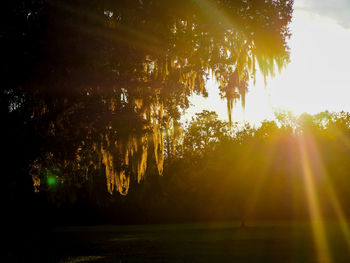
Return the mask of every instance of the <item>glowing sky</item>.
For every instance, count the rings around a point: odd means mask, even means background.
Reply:
[[[350,112],[350,86],[349,82],[350,74],[350,0],[295,0],[293,20],[290,26],[292,34],[289,44],[291,51],[291,63],[279,74],[272,79],[268,79],[267,87],[265,89],[263,78],[259,75],[255,86],[251,84],[248,92],[245,113],[238,103],[233,112],[233,121],[244,120],[255,123],[264,119],[273,119],[273,112],[278,109],[288,109],[297,114],[305,112],[313,114],[326,110],[335,111],[345,110]],[[208,83],[209,98],[194,96],[190,99],[193,105],[187,112],[185,118],[189,118],[195,113],[205,109],[216,111],[221,119],[227,120],[227,112],[226,101],[219,98],[217,86],[211,79]]]

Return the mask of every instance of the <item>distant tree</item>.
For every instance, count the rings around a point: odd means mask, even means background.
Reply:
[[[293,113],[291,111],[285,110],[279,110],[274,113],[275,117],[278,122],[284,129],[292,131],[296,129],[297,124],[297,120]]]
[[[218,119],[217,113],[204,110],[200,113],[196,113],[195,118],[194,116],[189,124],[184,135],[184,151],[192,153],[192,154],[202,156],[212,150],[219,142],[223,141],[230,136],[230,130],[227,123]]]
[[[270,138],[278,132],[278,127],[275,121],[266,121],[266,120],[262,122],[260,128],[256,130],[255,135],[255,136],[263,138]]]

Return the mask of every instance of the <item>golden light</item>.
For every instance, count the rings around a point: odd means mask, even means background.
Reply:
[[[348,248],[350,250],[350,229],[343,209],[340,204],[338,197],[326,169],[323,164],[322,156],[319,152],[315,141],[311,134],[307,134],[298,137],[298,145],[300,156],[302,172],[302,177],[303,177],[306,199],[309,208],[309,212],[315,245],[316,246],[318,261],[321,262],[332,262],[331,252],[327,240],[326,226],[326,221],[322,214],[322,203],[320,199],[320,194],[317,185],[317,180],[324,180],[326,188],[326,196],[335,213],[337,221],[340,226],[343,235]]]
[[[335,21],[321,16],[306,8],[304,1],[296,1],[291,29],[292,35],[289,43],[291,54],[291,63],[283,70],[273,78],[268,78],[266,87],[263,76],[258,73],[255,86],[252,80],[248,87],[249,91],[246,98],[246,107],[244,111],[238,102],[233,111],[233,121],[247,121],[251,123],[257,123],[265,119],[273,119],[275,110],[286,109],[298,114],[305,112],[312,114],[327,110],[332,111],[350,111],[348,100],[350,96],[350,89],[348,84],[348,64],[350,60],[350,52],[346,52],[350,44],[350,29],[344,28]],[[207,84],[209,96],[205,98],[195,95],[191,99],[193,106],[188,111],[184,119],[190,118],[195,112],[200,112],[204,109],[216,111],[221,119],[228,120],[226,101],[220,99],[218,92],[218,85],[212,78]]]
[[[306,196],[306,200],[308,204],[309,209],[309,213],[312,227],[314,239],[316,247],[318,260],[320,262],[332,262],[327,242],[324,222],[317,193],[315,184],[315,180],[311,162],[310,161],[310,152],[307,146],[309,142],[310,138],[299,137],[298,145],[299,147],[301,163],[302,171],[302,175],[304,182],[305,192]]]

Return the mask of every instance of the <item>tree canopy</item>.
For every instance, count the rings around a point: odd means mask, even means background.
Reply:
[[[100,173],[106,174],[108,192],[127,194],[131,180],[141,181],[148,170],[162,175],[165,154],[169,156],[183,140],[179,119],[182,113],[189,105],[189,97],[194,93],[206,95],[206,80],[211,77],[220,82],[219,93],[227,99],[229,117],[235,100],[240,99],[244,105],[249,80],[255,77],[258,67],[265,77],[274,74],[275,69],[280,69],[289,62],[289,50],[287,43],[290,33],[288,27],[292,14],[293,0],[122,0],[73,0],[17,0],[4,2],[1,14],[1,50],[3,59],[1,65],[4,78],[1,93],[1,114],[7,123],[4,138],[8,138],[5,151],[9,153],[8,166],[14,165],[13,156],[20,147],[24,147],[20,172],[30,172],[37,191],[49,188],[54,177],[59,183],[78,186]]]

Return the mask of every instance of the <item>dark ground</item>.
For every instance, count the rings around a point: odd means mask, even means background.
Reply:
[[[4,262],[57,262],[64,263],[93,262],[193,262],[317,262],[313,239],[312,230],[308,223],[259,223],[248,223],[247,227],[241,228],[238,223],[183,224],[179,225],[149,225],[117,226],[63,227],[45,231],[38,231],[18,238],[11,244],[13,247],[7,251]],[[339,225],[335,223],[327,223],[327,239],[333,262],[350,262],[350,251],[346,243]]]

